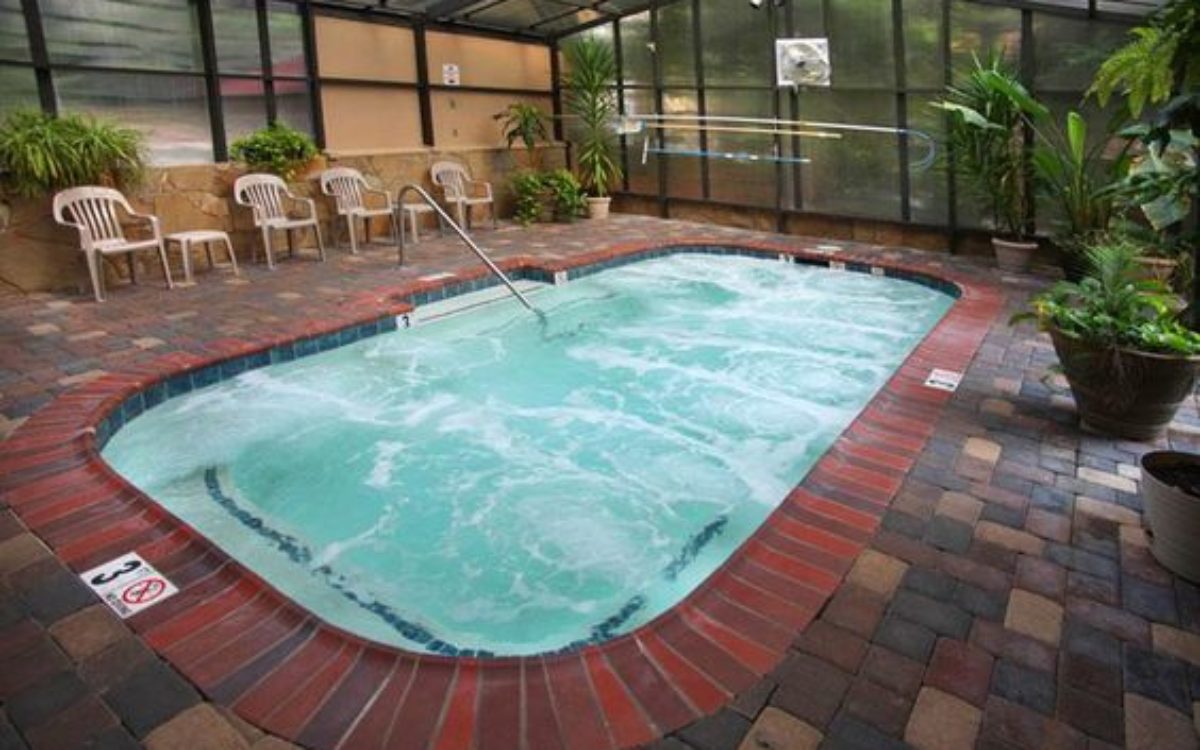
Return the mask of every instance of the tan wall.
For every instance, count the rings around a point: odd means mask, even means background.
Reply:
[[[248,212],[232,203],[231,185],[241,171],[227,164],[171,167],[151,170],[142,187],[128,194],[135,208],[159,216],[165,233],[193,229],[219,229],[230,233],[240,262],[249,262],[259,241]],[[82,293],[88,290],[87,276],[75,231],[56,226],[50,215],[50,198],[14,201],[8,230],[0,232],[0,279],[24,291],[71,290]],[[510,215],[512,200],[506,182],[516,165],[513,153],[505,149],[435,150],[420,149],[405,153],[376,154],[330,159],[327,163],[359,168],[372,182],[393,191],[412,181],[431,187],[428,177],[429,167],[436,161],[449,158],[464,162],[477,178],[492,181],[501,217]],[[309,175],[299,178],[293,186],[296,193],[315,197],[326,242],[332,237],[329,200],[319,194],[315,177],[326,162],[318,159]],[[562,147],[546,147],[543,158],[547,167],[561,166],[565,161]],[[156,274],[155,265],[145,253],[138,255],[151,278]],[[125,271],[109,264],[106,271],[113,278]],[[178,271],[177,253],[172,254],[174,268]],[[338,227],[338,236],[344,239],[344,227]]]
[[[549,50],[545,45],[529,44],[458,34],[429,32],[426,37],[429,78],[431,83],[439,84],[443,81],[442,66],[446,63],[455,63],[460,67],[461,85],[499,88],[552,90]]]
[[[479,147],[483,146],[496,147],[505,145],[501,123],[495,120],[495,115],[501,112],[510,104],[516,102],[525,102],[537,105],[548,114],[552,111],[552,97],[522,97],[505,94],[494,94],[446,91],[434,91],[431,96],[431,105],[434,125],[435,143],[441,148]]]
[[[330,17],[319,16],[315,19],[319,68],[323,77],[416,83],[417,79],[416,56],[413,31],[408,28],[379,23],[366,23]]]
[[[418,96],[415,90],[376,86],[324,84],[321,90],[321,95],[325,126],[326,148],[332,153],[355,153],[417,148],[423,147]]]

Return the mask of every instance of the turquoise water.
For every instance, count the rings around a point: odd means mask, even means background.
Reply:
[[[446,653],[530,654],[602,640],[644,623],[680,600],[714,570],[775,508],[952,303],[948,296],[910,282],[749,258],[679,255],[610,270],[534,295],[549,317],[549,331],[510,301],[239,376],[166,402],[130,423],[110,440],[103,455],[118,471],[287,594],[329,621],[367,637],[412,649]]]

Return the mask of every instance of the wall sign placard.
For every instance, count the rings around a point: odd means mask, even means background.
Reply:
[[[163,575],[136,553],[129,553],[84,572],[80,577],[89,588],[123,619],[127,618],[178,593],[178,589]]]
[[[452,86],[457,86],[461,85],[460,69],[458,64],[452,63],[446,63],[442,65],[442,81],[443,85]]]

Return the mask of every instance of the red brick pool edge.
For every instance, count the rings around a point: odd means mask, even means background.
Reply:
[[[168,355],[136,369],[99,378],[66,393],[29,419],[1,448],[0,490],[21,519],[77,573],[128,551],[137,551],[180,587],[180,594],[127,620],[143,639],[209,697],[279,736],[313,747],[512,748],[610,748],[640,745],[713,712],[771,670],[824,605],[874,533],[951,394],[923,385],[932,368],[965,371],[1003,304],[999,288],[940,267],[935,261],[892,262],[846,249],[831,259],[939,279],[957,285],[961,296],[783,503],[722,567],[677,606],[628,635],[568,654],[479,660],[417,654],[363,640],[325,623],[278,592],[110,470],[99,456],[95,430],[129,395],[174,376],[412,309],[402,298],[482,277],[482,267],[439,279],[405,283],[354,297],[343,306],[344,315],[247,340],[220,340],[205,346],[205,355]],[[831,256],[785,244],[673,237],[670,242],[619,245],[557,261],[512,256],[501,264],[506,270],[533,269],[549,274],[671,246],[729,246],[825,263]]]

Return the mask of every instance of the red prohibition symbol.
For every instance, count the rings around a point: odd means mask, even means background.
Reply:
[[[121,599],[126,603],[132,605],[144,604],[152,601],[164,592],[166,585],[162,578],[149,577],[129,585],[121,594]]]

